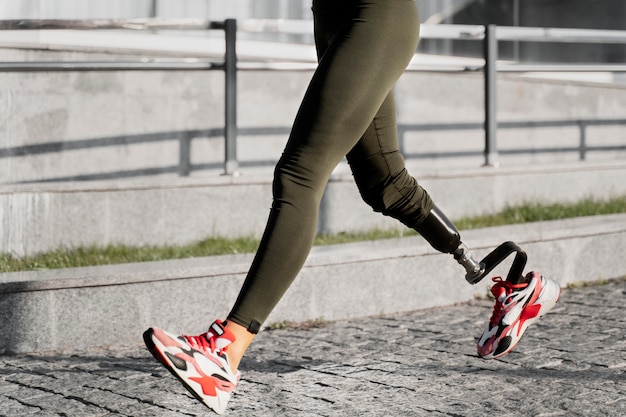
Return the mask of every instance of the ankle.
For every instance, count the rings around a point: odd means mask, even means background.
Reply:
[[[231,331],[235,337],[235,340],[228,347],[228,357],[233,373],[236,372],[243,357],[249,346],[256,335],[250,332],[244,327],[231,321],[227,321],[225,327]]]

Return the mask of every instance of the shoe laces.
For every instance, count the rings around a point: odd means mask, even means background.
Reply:
[[[194,336],[184,336],[185,340],[194,348],[199,350],[208,351],[214,353],[216,350],[216,339],[218,338],[209,331],[202,334]],[[221,353],[227,351],[228,346],[218,349],[218,353],[222,354]]]
[[[497,325],[501,317],[511,307],[505,302],[514,292],[526,287],[527,287],[528,283],[514,284],[507,281],[498,276],[491,279],[495,284],[491,287],[491,292],[495,298],[495,303],[490,321],[490,325]]]

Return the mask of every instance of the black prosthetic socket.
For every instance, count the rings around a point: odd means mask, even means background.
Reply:
[[[474,260],[468,248],[461,242],[460,233],[451,221],[447,217],[437,206],[433,206],[430,212],[424,220],[414,229],[422,236],[426,239],[433,248],[441,252],[446,253],[453,254],[455,259],[460,264],[466,269],[466,280],[471,283],[477,282],[484,272],[484,265]]]
[[[433,248],[444,253],[453,253],[458,247],[461,242],[460,234],[454,225],[437,206],[433,206],[426,218],[416,228],[417,232],[426,239]]]

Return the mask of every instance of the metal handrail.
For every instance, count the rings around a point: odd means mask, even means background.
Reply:
[[[144,70],[157,70],[161,71],[170,70],[224,70],[224,62],[204,62],[174,61],[170,62],[166,61],[47,61],[43,62],[0,62],[0,72],[31,72],[54,71],[121,71]]]
[[[140,18],[136,19],[97,19],[75,20],[51,19],[26,19],[0,20],[0,30],[85,30],[102,29],[145,30],[223,30],[225,25],[225,21],[214,21],[202,19],[193,19],[187,18],[181,19]]]
[[[130,62],[111,61],[77,62],[0,62],[0,71],[99,71],[130,70],[223,70],[225,74],[225,153],[224,170],[226,174],[235,174],[238,168],[236,141],[237,130],[236,113],[236,83],[238,70],[313,70],[316,66],[316,62],[238,62],[236,52],[236,32],[260,33],[309,34],[313,33],[313,22],[308,20],[270,19],[249,19],[238,22],[233,19],[222,21],[212,21],[201,19],[174,19],[145,18],[141,19],[45,20],[0,20],[0,30],[56,30],[60,29],[87,30],[101,29],[151,31],[182,30],[225,30],[224,62],[155,60]],[[406,71],[454,72],[483,71],[485,82],[485,165],[497,166],[496,131],[496,72],[626,72],[626,64],[536,64],[498,63],[498,41],[513,41],[626,44],[626,31],[587,29],[579,29],[481,26],[477,25],[436,25],[422,24],[420,36],[425,39],[449,39],[482,41],[484,46],[484,63],[477,65],[447,64],[411,64]]]
[[[496,35],[499,41],[519,41],[573,43],[588,43],[619,44],[626,43],[626,31],[622,30],[581,29],[559,28],[523,27],[512,27],[498,26],[496,30]]]
[[[505,41],[562,42],[589,43],[626,43],[626,31],[620,30],[580,29],[529,27],[513,27],[497,26],[496,33],[498,40]],[[238,22],[240,32],[262,33],[312,34],[313,29],[313,21],[305,20],[275,19],[248,19]],[[467,39],[480,40],[485,37],[485,25],[429,24],[421,24],[420,29],[420,37],[424,39]]]

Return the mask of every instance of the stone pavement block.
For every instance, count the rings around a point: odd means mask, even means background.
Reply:
[[[9,395],[2,395],[2,400],[0,403],[3,406],[0,410],[0,416],[6,417],[13,416],[42,416],[42,409],[38,406],[32,406],[25,404],[19,399]]]
[[[70,415],[92,415],[96,416],[108,414],[109,410],[105,410],[94,407],[89,404],[88,395],[86,391],[70,384],[66,381],[62,381],[55,378],[51,375],[19,375],[6,380],[9,382],[20,386],[20,389],[6,396],[10,398],[18,399],[26,409],[37,408],[46,412],[55,413],[63,413],[67,412]],[[69,387],[73,388],[68,391]]]
[[[317,416],[415,416],[419,417],[444,416],[483,417],[487,415],[518,417],[535,416],[598,417],[626,415],[625,325],[619,317],[607,319],[605,312],[616,314],[611,303],[601,303],[603,297],[622,293],[626,288],[625,280],[602,286],[563,290],[562,302],[530,329],[515,350],[500,360],[485,361],[475,355],[475,340],[491,312],[492,301],[476,300],[459,305],[386,316],[334,322],[307,330],[273,330],[260,333],[241,365],[242,378],[225,416]],[[72,352],[52,352],[4,357],[0,364],[0,416],[124,416],[143,417],[212,415],[205,407],[194,399],[141,345],[129,348],[101,349]]]

